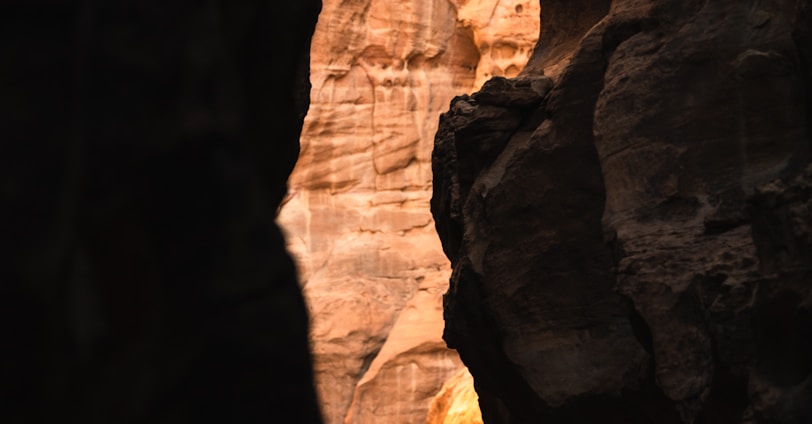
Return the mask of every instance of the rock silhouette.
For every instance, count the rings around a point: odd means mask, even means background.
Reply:
[[[291,2],[231,1],[227,2],[125,1],[35,1],[1,6],[0,123],[2,275],[1,280],[3,352],[0,422],[9,423],[321,422],[312,381],[306,313],[293,266],[274,218],[298,152],[298,138],[307,105],[309,44],[321,2],[311,0]]]
[[[485,423],[799,423],[812,422],[812,361],[810,195],[809,1],[764,3],[637,1],[542,1],[542,35],[526,69],[514,80],[493,80],[474,95],[457,97],[442,118],[433,153],[434,196],[431,202],[437,229],[454,270],[445,300],[445,341],[458,351],[474,377]]]

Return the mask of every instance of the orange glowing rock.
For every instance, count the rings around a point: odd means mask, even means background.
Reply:
[[[444,347],[441,294],[447,289],[450,268],[439,241],[429,209],[431,194],[431,152],[439,116],[454,96],[475,91],[489,74],[513,74],[523,67],[538,36],[539,5],[534,0],[365,0],[357,1],[325,0],[313,39],[311,57],[311,103],[302,134],[300,159],[289,180],[289,192],[278,218],[298,267],[311,314],[311,336],[317,386],[326,423],[384,423],[423,422],[431,400],[446,379],[463,367],[455,352]]]
[[[473,378],[467,369],[462,369],[446,382],[432,401],[426,424],[479,424],[483,423],[478,401],[478,396],[475,391]]]

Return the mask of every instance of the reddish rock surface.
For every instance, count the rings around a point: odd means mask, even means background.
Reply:
[[[491,75],[516,75],[528,59],[539,33],[539,5],[529,0],[378,0],[348,1],[330,0],[326,1],[313,38],[311,107],[301,136],[302,153],[289,182],[290,193],[278,216],[301,271],[303,288],[313,318],[312,339],[319,397],[328,423],[424,423],[431,400],[446,380],[463,367],[455,351],[448,349],[442,339],[442,294],[447,288],[450,268],[436,234],[429,209],[431,190],[431,149],[439,114],[456,94],[472,91]]]
[[[496,80],[472,96],[457,97],[441,120],[433,154],[434,188],[432,208],[444,249],[455,267],[445,302],[445,340],[459,352],[474,377],[485,422],[604,423],[812,423],[812,250],[810,201],[810,5],[808,1],[759,3],[639,1],[544,1],[541,39],[525,71],[515,80]]]

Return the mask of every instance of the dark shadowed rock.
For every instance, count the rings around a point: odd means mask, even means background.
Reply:
[[[768,2],[755,7],[736,1],[637,1],[617,2],[543,2],[542,39],[522,78],[546,73],[555,79],[551,90],[540,104],[522,100],[530,90],[510,81],[494,81],[470,97],[460,97],[443,117],[435,143],[433,211],[437,228],[455,270],[446,299],[446,341],[458,351],[474,377],[486,422],[605,423],[812,423],[812,364],[810,360],[812,281],[809,173],[809,2]],[[492,112],[497,103],[512,114]]]
[[[293,267],[273,218],[298,152],[298,138],[308,99],[307,69],[309,45],[319,8],[319,1],[267,2],[245,0],[226,2],[125,1],[113,2],[35,1],[0,7],[0,93],[0,188],[1,280],[3,350],[0,422],[9,423],[58,422],[95,423],[245,422],[321,422],[312,385],[306,314]]]

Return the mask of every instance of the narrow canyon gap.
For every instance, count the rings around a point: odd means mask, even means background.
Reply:
[[[812,423],[812,180],[810,122],[812,3],[807,1],[542,0],[541,37],[524,71],[514,80],[492,79],[473,95],[457,97],[441,118],[434,149],[432,210],[444,250],[454,266],[450,287],[444,299],[445,339],[459,354],[473,376],[486,423]]]
[[[453,97],[476,89],[494,75],[516,76],[531,55],[539,34],[539,4],[529,0],[370,0],[354,1],[326,0],[313,39],[311,61],[311,105],[301,137],[301,155],[289,182],[289,192],[278,217],[300,270],[303,288],[313,319],[312,335],[318,393],[327,423],[425,423],[431,408],[433,421],[443,422],[452,404],[467,401],[476,409],[476,399],[471,390],[454,387],[471,383],[456,354],[441,338],[443,329],[441,296],[448,286],[450,266],[441,249],[429,209],[431,190],[431,150],[439,115]]]

